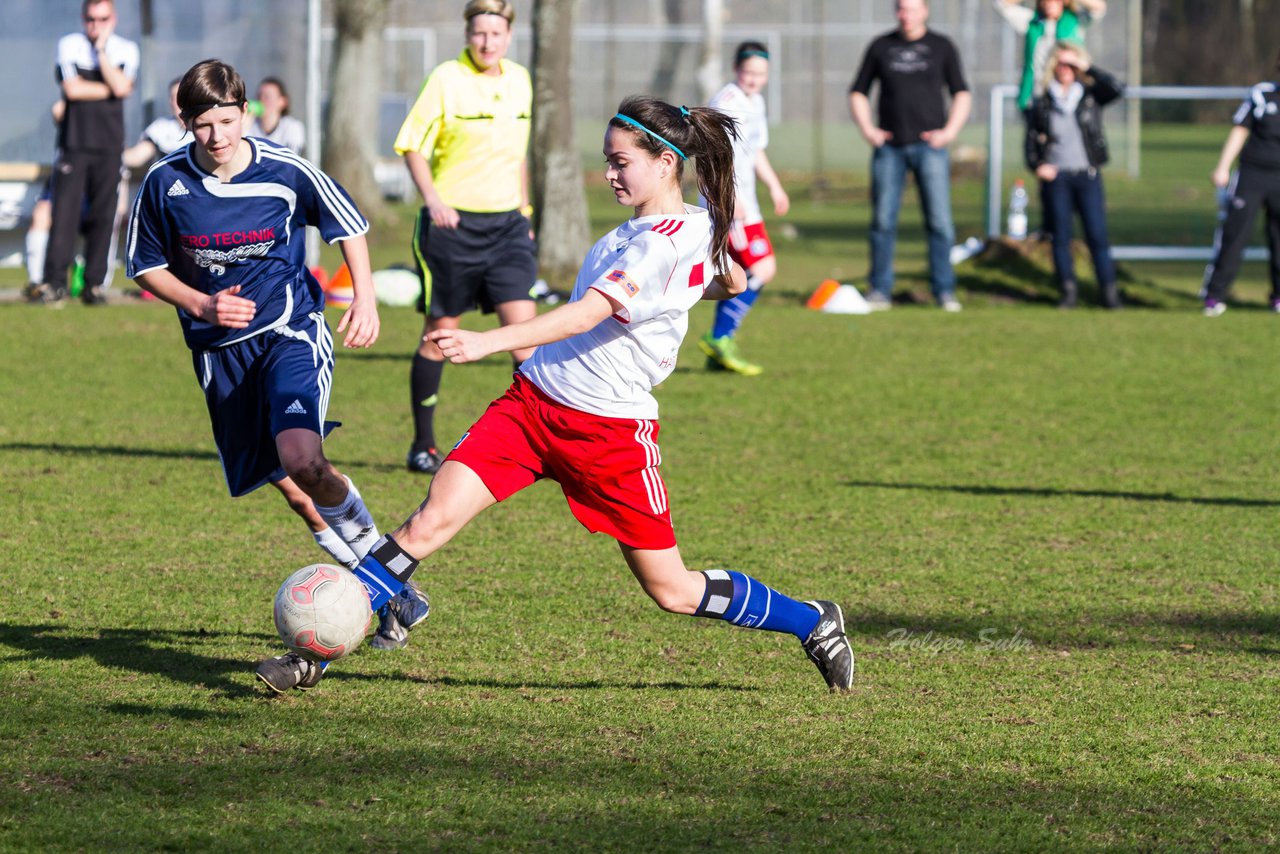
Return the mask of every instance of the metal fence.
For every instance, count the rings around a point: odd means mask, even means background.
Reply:
[[[819,172],[846,166],[829,130],[850,131],[846,93],[867,44],[894,26],[892,0],[722,0],[725,14],[721,51],[724,80],[732,77],[729,65],[734,44],[751,37],[772,47],[773,79],[767,91],[771,122],[794,130],[800,141],[786,149],[782,168]],[[291,89],[293,113],[310,126],[317,122],[320,108],[302,98],[308,79],[307,34],[308,0],[116,0],[121,34],[142,44],[143,56],[137,94],[126,103],[128,135],[134,138],[149,118],[164,113],[167,83],[197,61],[214,55],[234,64],[251,84],[267,75],[281,77]],[[599,123],[625,95],[649,91],[685,104],[699,101],[695,75],[702,33],[699,2],[692,0],[672,5],[662,0],[582,0],[574,40],[573,95],[575,115],[582,121]],[[0,109],[0,161],[50,161],[55,132],[48,111],[58,94],[54,77],[54,48],[59,35],[80,30],[80,0],[3,0],[4,26],[0,34],[0,79],[13,82]],[[381,150],[390,156],[390,142],[427,72],[439,62],[456,56],[464,44],[461,0],[392,0],[384,40],[379,138]],[[1015,80],[1021,57],[1021,42],[992,9],[992,0],[933,0],[931,26],[956,41],[981,115],[990,86]],[[1090,29],[1089,46],[1100,62],[1123,77],[1129,77],[1135,0],[1112,0],[1110,13]],[[517,19],[513,58],[528,65],[531,53],[532,0],[515,0]],[[324,28],[318,64],[322,93],[326,92],[332,40],[332,2],[319,0]],[[672,59],[670,91],[653,92],[664,59]]]

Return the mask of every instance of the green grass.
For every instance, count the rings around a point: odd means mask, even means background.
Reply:
[[[403,652],[357,651],[310,693],[271,698],[252,680],[252,662],[276,649],[269,599],[290,570],[321,557],[300,524],[270,491],[228,501],[190,364],[171,310],[151,304],[57,311],[2,305],[0,447],[4,614],[0,622],[0,850],[898,850],[1253,849],[1280,845],[1280,741],[1274,724],[1280,632],[1274,565],[1280,465],[1276,436],[1276,317],[1255,309],[1266,289],[1257,268],[1246,268],[1234,311],[1213,322],[1194,311],[1199,269],[1133,267],[1127,286],[1140,306],[1121,312],[1055,312],[1043,263],[966,264],[964,314],[907,306],[869,318],[806,312],[800,303],[822,277],[857,281],[864,268],[865,189],[855,175],[816,199],[798,190],[794,240],[779,239],[781,273],[740,336],[744,353],[768,368],[754,381],[705,372],[690,340],[676,374],[662,388],[664,469],[683,552],[691,567],[739,567],[794,595],[842,602],[860,668],[851,694],[830,696],[793,639],[660,613],[635,586],[611,541],[584,533],[552,484],[541,484],[484,514],[422,568],[434,613]],[[389,529],[422,500],[426,482],[403,472],[407,362],[421,324],[410,310],[384,310],[384,337],[372,351],[340,352],[331,415],[345,422],[326,447]],[[439,433],[453,440],[508,383],[507,360],[447,370]],[[917,223],[909,207],[904,221],[902,289],[927,294]],[[379,265],[403,259],[407,229],[374,246]],[[593,194],[593,221],[601,232],[620,212]],[[1111,181],[1115,204],[1138,203],[1142,189]],[[711,307],[698,307],[690,330],[704,329]]]

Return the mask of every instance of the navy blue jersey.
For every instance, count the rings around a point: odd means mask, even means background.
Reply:
[[[1240,155],[1241,164],[1264,170],[1280,170],[1280,89],[1275,82],[1264,82],[1253,87],[1248,98],[1239,107],[1233,119],[1235,125],[1242,126],[1250,130],[1250,135]]]
[[[132,209],[127,240],[127,275],[133,279],[147,272],[166,268],[185,284],[208,295],[238,284],[243,287],[239,295],[257,304],[253,324],[242,330],[213,325],[178,310],[187,345],[197,351],[232,344],[324,309],[322,289],[305,265],[305,226],[315,226],[329,244],[366,233],[369,224],[343,189],[314,165],[284,147],[261,139],[243,138],[254,151],[250,166],[227,183],[203,170],[196,162],[192,142],[154,164],[146,175]]]

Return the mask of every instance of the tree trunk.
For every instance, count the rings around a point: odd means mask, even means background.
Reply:
[[[703,40],[699,67],[696,76],[699,92],[699,104],[706,104],[721,86],[721,43],[723,35],[723,0],[703,0]]]
[[[566,290],[571,287],[590,243],[582,164],[575,142],[570,75],[572,56],[573,24],[579,0],[537,0],[534,9],[534,38],[533,61],[534,100],[531,155],[531,184],[535,213],[535,227],[538,237],[540,274],[554,288]]]
[[[386,206],[374,174],[377,152],[377,139],[381,85],[382,32],[389,0],[334,0],[336,34],[331,79],[331,96],[326,124],[322,163],[324,170],[345,188],[368,219],[382,219],[386,214]]]
[[[685,47],[684,42],[676,38],[668,38],[663,40],[659,48],[659,56],[649,93],[665,101],[671,101],[673,88],[680,59]],[[668,26],[681,23],[683,19],[683,0],[664,0],[662,7]]]

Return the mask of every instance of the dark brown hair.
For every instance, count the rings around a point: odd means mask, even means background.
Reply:
[[[243,78],[232,66],[216,59],[207,59],[195,65],[184,74],[179,84],[177,98],[182,117],[187,124],[204,112],[215,107],[235,105],[243,107],[246,102],[246,87]]]
[[[735,50],[734,68],[737,69],[747,60],[754,57],[759,57],[768,61],[770,58],[767,47],[763,43],[756,41],[743,41]]]
[[[281,96],[285,101],[285,106],[281,111],[281,115],[289,115],[290,108],[288,91],[283,82],[277,77],[269,76],[262,79],[258,85],[258,90],[267,85],[274,86],[279,92]]]
[[[617,111],[652,132],[648,134],[615,116],[608,126],[632,133],[639,148],[655,159],[664,151],[677,149],[676,180],[681,180],[685,157],[696,158],[696,175],[699,192],[707,201],[713,227],[712,258],[718,268],[727,268],[728,235],[735,206],[733,146],[738,134],[736,122],[724,113],[707,107],[677,107],[653,97],[632,96],[623,100]],[[665,142],[652,135],[661,136]]]

